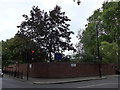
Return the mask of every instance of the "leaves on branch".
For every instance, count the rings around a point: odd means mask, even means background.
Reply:
[[[22,22],[20,26],[17,27],[20,29],[17,34],[22,34],[28,37],[32,40],[38,44],[39,48],[41,47],[45,49],[49,54],[66,50],[73,50],[75,51],[74,47],[70,43],[70,39],[71,39],[70,35],[75,33],[69,30],[69,28],[70,24],[65,23],[71,20],[66,16],[65,17],[65,12],[61,12],[61,6],[60,8],[57,4],[56,7],[52,10],[48,12],[50,13],[48,13],[43,10],[42,12],[38,7],[37,5],[37,7],[33,6],[31,11],[30,12],[30,18],[29,16],[24,14],[23,16],[25,19],[26,20]]]

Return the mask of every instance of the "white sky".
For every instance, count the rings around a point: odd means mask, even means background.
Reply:
[[[106,0],[81,0],[81,4],[78,6],[76,2],[73,2],[73,0],[0,0],[0,32],[0,41],[12,38],[16,34],[18,30],[16,26],[20,25],[20,23],[25,19],[21,16],[24,14],[30,15],[29,14],[31,13],[29,13],[32,8],[33,5],[37,6],[42,10],[48,11],[53,9],[56,5],[56,4],[60,6],[61,6],[62,10],[60,11],[65,11],[67,16],[71,19],[70,26],[71,24],[70,29],[76,34],[72,35],[72,40],[71,40],[74,45],[77,41],[77,40],[76,36],[79,29],[84,29],[85,24],[87,24],[87,20],[86,20],[89,16],[93,14],[93,11],[101,7],[103,3]]]

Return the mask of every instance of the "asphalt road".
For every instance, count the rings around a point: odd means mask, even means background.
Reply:
[[[0,76],[0,90],[2,89],[2,78]]]
[[[87,81],[79,82],[69,83],[59,84],[55,84],[41,85],[32,84],[31,82],[24,82],[17,80],[7,77],[3,78],[3,83],[2,81],[3,85],[2,84],[3,88],[118,88],[118,82],[120,86],[120,83],[118,79],[118,77],[114,76],[116,77],[108,77],[107,79],[99,80],[95,80]]]

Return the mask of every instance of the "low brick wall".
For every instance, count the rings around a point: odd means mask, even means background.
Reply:
[[[31,64],[31,68],[29,70],[29,76],[32,77],[48,78],[57,78],[72,77],[79,77],[94,76],[98,76],[99,74],[98,64],[88,64],[78,63],[62,62],[53,62],[49,63],[35,63]],[[106,75],[115,74],[115,72],[117,68],[114,68],[119,65],[115,64],[103,64],[101,65],[102,69],[102,75]],[[13,65],[5,68],[7,69],[5,70],[13,71],[18,70],[16,71],[23,72],[24,75],[28,74],[26,73],[27,71],[27,64],[22,64],[18,66]],[[14,68],[9,68],[12,67]]]

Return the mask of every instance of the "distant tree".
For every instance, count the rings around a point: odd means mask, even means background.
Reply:
[[[74,33],[68,29],[70,28],[67,27],[71,26],[65,22],[70,21],[66,15],[65,17],[65,12],[61,12],[61,8],[60,7],[56,5],[56,6],[53,10],[49,11],[49,15],[47,12],[43,11],[42,11],[37,7],[33,6],[32,10],[30,12],[30,17],[27,17],[29,16],[24,14],[23,16],[25,19],[26,20],[22,22],[20,26],[17,27],[21,29],[18,32],[18,34],[21,34],[26,36],[30,38],[36,43],[38,44],[36,45],[40,48],[42,47],[47,53],[48,51],[48,54],[50,62],[52,61],[52,54],[56,53],[57,52],[62,52],[66,50],[73,50],[75,51],[74,47],[69,43],[71,42],[70,39],[71,39],[70,35]]]

